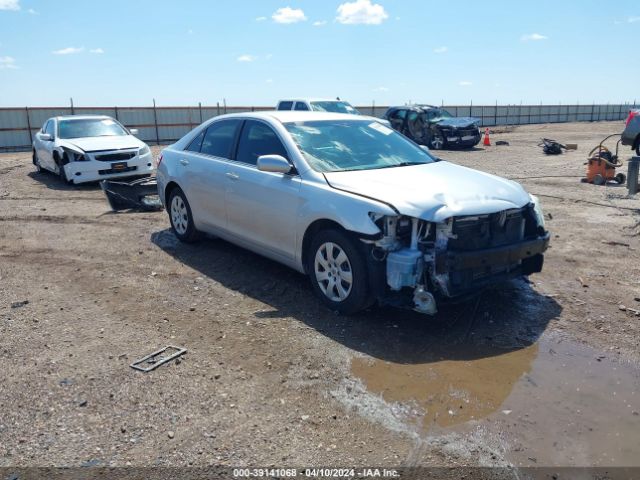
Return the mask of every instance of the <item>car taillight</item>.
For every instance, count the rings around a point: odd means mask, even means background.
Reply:
[[[629,113],[629,115],[626,121],[626,125],[628,125],[634,117],[640,115],[640,112],[631,110]]]
[[[157,164],[155,166],[157,170],[158,166],[159,167],[163,159],[163,156],[162,151],[158,156],[155,163]]]

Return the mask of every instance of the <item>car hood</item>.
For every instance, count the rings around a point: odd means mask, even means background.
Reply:
[[[477,125],[480,119],[472,117],[457,117],[453,118],[443,119],[437,122],[438,126],[447,126],[457,128],[462,128]]]
[[[518,183],[499,177],[443,161],[422,165],[344,172],[330,172],[324,174],[330,186],[337,189],[364,196],[392,205],[401,214],[429,221],[440,222],[452,216],[487,214],[509,209],[520,208],[531,202],[530,196]]]
[[[90,137],[67,139],[60,139],[60,145],[63,146],[76,147],[86,152],[135,148],[141,148],[146,144],[130,134],[125,136],[116,136]]]

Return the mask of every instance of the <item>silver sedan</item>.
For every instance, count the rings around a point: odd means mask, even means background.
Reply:
[[[158,190],[176,236],[184,242],[194,242],[204,233],[212,234],[294,268],[310,277],[313,288],[325,305],[338,312],[351,314],[377,303],[408,307],[425,314],[435,314],[437,301],[472,293],[487,285],[540,271],[549,239],[539,202],[517,183],[440,160],[424,149],[381,123],[360,116],[287,111],[223,115],[206,122],[160,153],[158,169]]]

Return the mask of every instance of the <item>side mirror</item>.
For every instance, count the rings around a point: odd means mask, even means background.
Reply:
[[[258,170],[266,172],[279,173],[286,174],[291,171],[292,167],[288,161],[283,157],[279,155],[264,155],[257,158],[257,166]]]
[[[40,139],[43,141],[53,141],[53,139],[52,135],[44,133],[40,135]]]
[[[139,134],[139,130],[134,128],[129,130],[132,135],[137,135]]]
[[[428,147],[424,145],[420,145],[420,148],[427,152],[431,152],[430,151]]]

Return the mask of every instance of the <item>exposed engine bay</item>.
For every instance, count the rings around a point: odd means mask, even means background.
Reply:
[[[477,292],[485,286],[519,276],[524,276],[542,271],[543,253],[548,247],[549,233],[545,231],[542,213],[536,199],[523,207],[490,214],[452,217],[438,223],[405,216],[379,216],[372,218],[381,230],[381,237],[376,240],[362,240],[371,245],[371,256],[372,270],[384,278],[385,288],[377,288],[378,300],[383,303],[412,307],[417,312],[434,315],[437,311],[436,300],[456,298]]]

